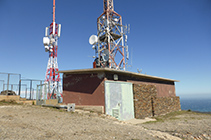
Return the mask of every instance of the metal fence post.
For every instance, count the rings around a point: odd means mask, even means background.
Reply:
[[[32,88],[32,80],[30,80],[30,95],[29,99],[31,100]]]
[[[10,74],[8,74],[7,87],[7,94],[5,95],[8,95],[9,83]]]
[[[45,82],[44,87],[44,104],[46,104],[47,92],[46,84],[47,85]]]
[[[18,94],[20,97],[21,87],[21,74],[19,74],[19,94]]]
[[[39,96],[38,98],[39,94],[38,91],[39,85],[37,85],[36,94],[36,105],[38,105],[38,100]]]
[[[2,84],[3,90],[4,92],[4,84],[4,80],[0,80],[1,81],[3,82]]]

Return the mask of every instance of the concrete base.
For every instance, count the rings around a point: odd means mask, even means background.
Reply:
[[[44,104],[49,105],[58,105],[58,99],[50,99],[45,101],[47,102]]]

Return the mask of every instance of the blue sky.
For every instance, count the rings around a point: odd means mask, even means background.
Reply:
[[[132,54],[132,67],[127,71],[137,72],[137,68],[142,69],[142,73],[146,73],[150,75],[180,80],[176,85],[176,94],[182,96],[188,96],[191,94],[211,94],[211,0],[120,0],[114,0],[115,11],[123,17],[123,23],[132,26],[128,35],[128,44],[130,52],[130,57]],[[6,72],[21,73],[23,78],[41,79],[45,79],[45,75],[48,58],[48,54],[44,51],[44,47],[42,43],[45,27],[49,25],[52,21],[52,0],[0,0],[0,25],[1,29],[0,38],[0,48],[1,46],[0,57],[1,63],[0,72]],[[97,19],[103,11],[103,0],[82,0],[78,1],[72,0],[56,0],[56,22],[62,25],[61,39],[59,39],[58,58],[59,70],[91,68],[93,60],[90,56],[95,55],[88,41],[90,35],[97,33],[97,27],[96,23]]]

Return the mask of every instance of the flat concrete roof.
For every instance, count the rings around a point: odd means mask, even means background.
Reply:
[[[81,74],[88,73],[92,73],[97,72],[95,73],[102,72],[106,72],[110,73],[121,74],[128,75],[134,77],[147,78],[152,79],[165,81],[180,82],[180,81],[172,79],[165,78],[154,76],[138,73],[126,71],[113,69],[107,68],[93,68],[89,69],[82,69],[70,70],[66,70],[58,71],[58,73],[74,74]]]

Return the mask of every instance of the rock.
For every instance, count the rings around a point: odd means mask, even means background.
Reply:
[[[13,91],[12,90],[8,90],[8,95],[15,95],[17,94]],[[7,95],[7,90],[5,90],[1,92],[1,95]]]

